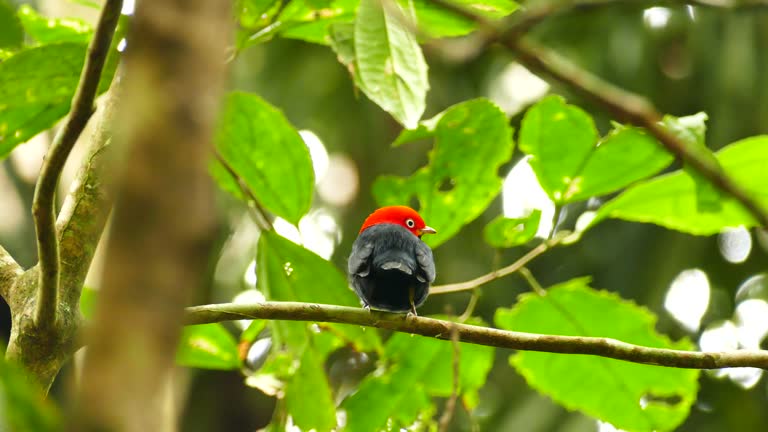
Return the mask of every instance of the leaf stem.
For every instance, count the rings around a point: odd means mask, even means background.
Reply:
[[[267,212],[256,197],[253,192],[248,186],[242,178],[217,150],[214,149],[214,154],[219,163],[223,166],[228,173],[238,185],[241,191],[249,201],[249,208],[253,210],[254,215],[254,219],[261,229],[265,231],[270,231],[275,230],[269,218]]]

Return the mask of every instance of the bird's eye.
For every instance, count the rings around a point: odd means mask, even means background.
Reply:
[[[406,221],[406,225],[410,228],[414,228],[415,224],[414,220],[412,219],[407,219]]]

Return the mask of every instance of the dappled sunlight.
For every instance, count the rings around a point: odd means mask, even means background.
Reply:
[[[315,175],[315,184],[320,183],[325,176],[328,170],[329,160],[329,155],[323,143],[315,133],[309,130],[300,130],[299,133],[304,142],[307,146],[309,150]]]
[[[646,9],[643,13],[643,19],[646,25],[647,26],[654,29],[659,29],[665,27],[669,21],[672,13],[670,9],[665,7],[653,7]]]
[[[752,238],[749,230],[743,227],[737,228],[730,228],[719,234],[717,239],[720,252],[724,259],[732,263],[741,263],[747,260],[752,250]]]
[[[528,161],[530,157],[526,156],[515,165],[504,180],[502,189],[503,211],[504,216],[510,218],[519,218],[528,216],[535,209],[541,210],[542,214],[536,237],[547,238],[553,227],[553,221],[555,206],[540,185],[536,176]]]
[[[677,321],[690,332],[696,332],[699,328],[702,318],[708,307],[710,299],[710,284],[706,273],[699,269],[689,269],[681,272],[673,281],[667,293],[664,304],[665,308],[673,317]]]
[[[741,328],[732,321],[728,320],[711,324],[701,335],[699,342],[700,349],[703,351],[730,351],[743,348],[739,342],[740,338]],[[756,368],[725,368],[721,369],[708,371],[708,373],[717,378],[727,378],[744,389],[748,389],[754,387],[762,376],[763,370]]]
[[[546,94],[550,88],[548,83],[532,73],[523,66],[518,63],[510,62],[501,72],[493,76],[488,85],[487,93],[489,98],[495,102],[507,115],[515,115],[531,104],[535,102]]]
[[[284,219],[277,217],[273,223],[274,228],[277,233],[283,237],[310,250],[325,259],[329,259],[332,256],[336,246],[341,239],[341,234],[340,229],[336,220],[329,212],[323,209],[316,209],[309,213],[300,220],[298,228]]]
[[[327,173],[317,186],[317,191],[321,199],[325,202],[331,205],[340,207],[348,205],[357,196],[359,189],[359,181],[358,168],[355,162],[348,155],[336,153],[329,156]]]

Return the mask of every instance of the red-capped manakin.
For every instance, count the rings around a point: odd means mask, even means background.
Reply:
[[[415,210],[405,206],[390,206],[378,209],[366,218],[352,247],[352,251],[348,261],[348,271],[352,287],[362,301],[364,307],[393,312],[410,312],[416,315],[416,307],[420,306],[427,299],[430,283],[434,281],[436,273],[432,251],[421,239],[421,235],[437,233],[434,229],[426,225],[422,218]]]

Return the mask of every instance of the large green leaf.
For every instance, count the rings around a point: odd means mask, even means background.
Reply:
[[[20,51],[6,60],[0,63],[0,158],[4,157],[18,144],[24,142],[41,131],[49,128],[68,111],[72,96],[78,83],[86,52],[86,45],[79,43],[62,43],[41,46]]]
[[[415,131],[404,131],[396,143],[432,136],[435,140],[434,149],[430,154],[430,162],[408,178],[389,176],[379,177],[373,185],[373,193],[378,203],[384,205],[408,204],[413,196],[417,198],[420,204],[419,212],[428,224],[439,232],[435,235],[426,237],[425,241],[434,247],[446,241],[458,232],[462,226],[479,216],[499,193],[502,182],[497,173],[500,166],[509,160],[513,151],[512,132],[505,115],[496,105],[485,99],[477,99],[455,105],[433,119],[423,122]]]
[[[610,193],[656,173],[674,160],[655,140],[644,132],[633,128],[618,126],[599,142],[598,134],[591,117],[579,108],[565,103],[561,97],[552,95],[544,99],[527,111],[522,123],[520,135],[520,148],[532,156],[530,163],[545,191],[558,204],[582,200],[594,196]]]
[[[258,279],[258,286],[268,300],[310,302],[352,306],[360,306],[360,302],[348,286],[345,278],[332,264],[313,253],[272,232],[264,232],[259,240],[257,265]],[[340,324],[326,324],[350,342],[354,343],[359,350],[364,351],[378,349],[380,342],[375,331],[365,331],[359,326]],[[303,349],[307,341],[306,330],[307,324],[302,322],[276,322],[277,329],[285,344],[295,349]]]
[[[28,431],[43,432],[60,430],[61,424],[60,415],[55,407],[39,390],[33,383],[35,381],[30,377],[26,376],[25,372],[14,364],[8,363],[0,356],[0,431]],[[0,346],[0,350],[4,351],[4,347]]]
[[[354,30],[354,42],[358,79],[357,84],[368,97],[407,128],[415,128],[424,111],[426,94],[429,87],[427,76],[427,64],[415,37],[411,32],[407,24],[402,22],[403,17],[414,17],[412,8],[404,9],[394,3],[387,6],[399,9],[393,13],[383,8],[380,0],[361,0],[357,13]]]
[[[92,35],[93,29],[89,24],[82,20],[73,18],[62,18],[54,19],[45,17],[39,14],[30,5],[21,5],[18,11],[18,15],[27,34],[41,44],[66,42],[87,43]]]
[[[17,48],[21,46],[23,42],[23,29],[14,9],[14,7],[6,0],[0,0],[0,50],[12,48]]]
[[[663,431],[672,430],[684,421],[696,396],[699,371],[638,364],[588,355],[569,355],[522,351],[511,356],[510,362],[525,378],[530,386],[569,409],[575,409],[629,431]],[[622,299],[617,294],[590,289],[587,278],[579,278],[549,288],[545,296],[526,293],[512,309],[497,309],[495,321],[500,328],[512,330],[547,334],[614,338],[625,342],[652,347],[691,350],[694,346],[687,340],[675,342],[655,332],[656,317],[648,310]]]
[[[216,146],[221,155],[243,180],[259,200],[267,209],[291,222],[296,223],[310,208],[314,185],[314,177],[311,159],[307,148],[299,134],[280,111],[255,94],[233,92],[228,95],[223,113],[220,119],[216,136]],[[230,176],[214,175],[225,190],[231,191],[238,188]]]
[[[701,208],[697,183],[685,169],[637,184],[600,208],[593,224],[606,217],[618,218],[638,222],[646,222],[697,235],[710,235],[718,233],[729,227],[745,226],[750,227],[758,225],[756,220],[740,203],[730,196],[723,195],[718,209],[714,212],[709,208]],[[724,148],[716,154],[717,159],[726,174],[755,198],[764,208],[768,208],[768,172],[764,163],[768,158],[768,136],[757,136],[736,142]]]
[[[177,364],[188,367],[210,369],[233,370],[240,368],[237,344],[235,339],[219,322],[210,324],[194,325],[184,327],[178,347],[176,357]]]
[[[316,351],[313,346],[309,344],[301,357],[300,365],[285,390],[285,397],[286,407],[293,419],[294,424],[302,430],[330,431],[336,426],[335,406],[327,378],[323,367],[325,357]]]

